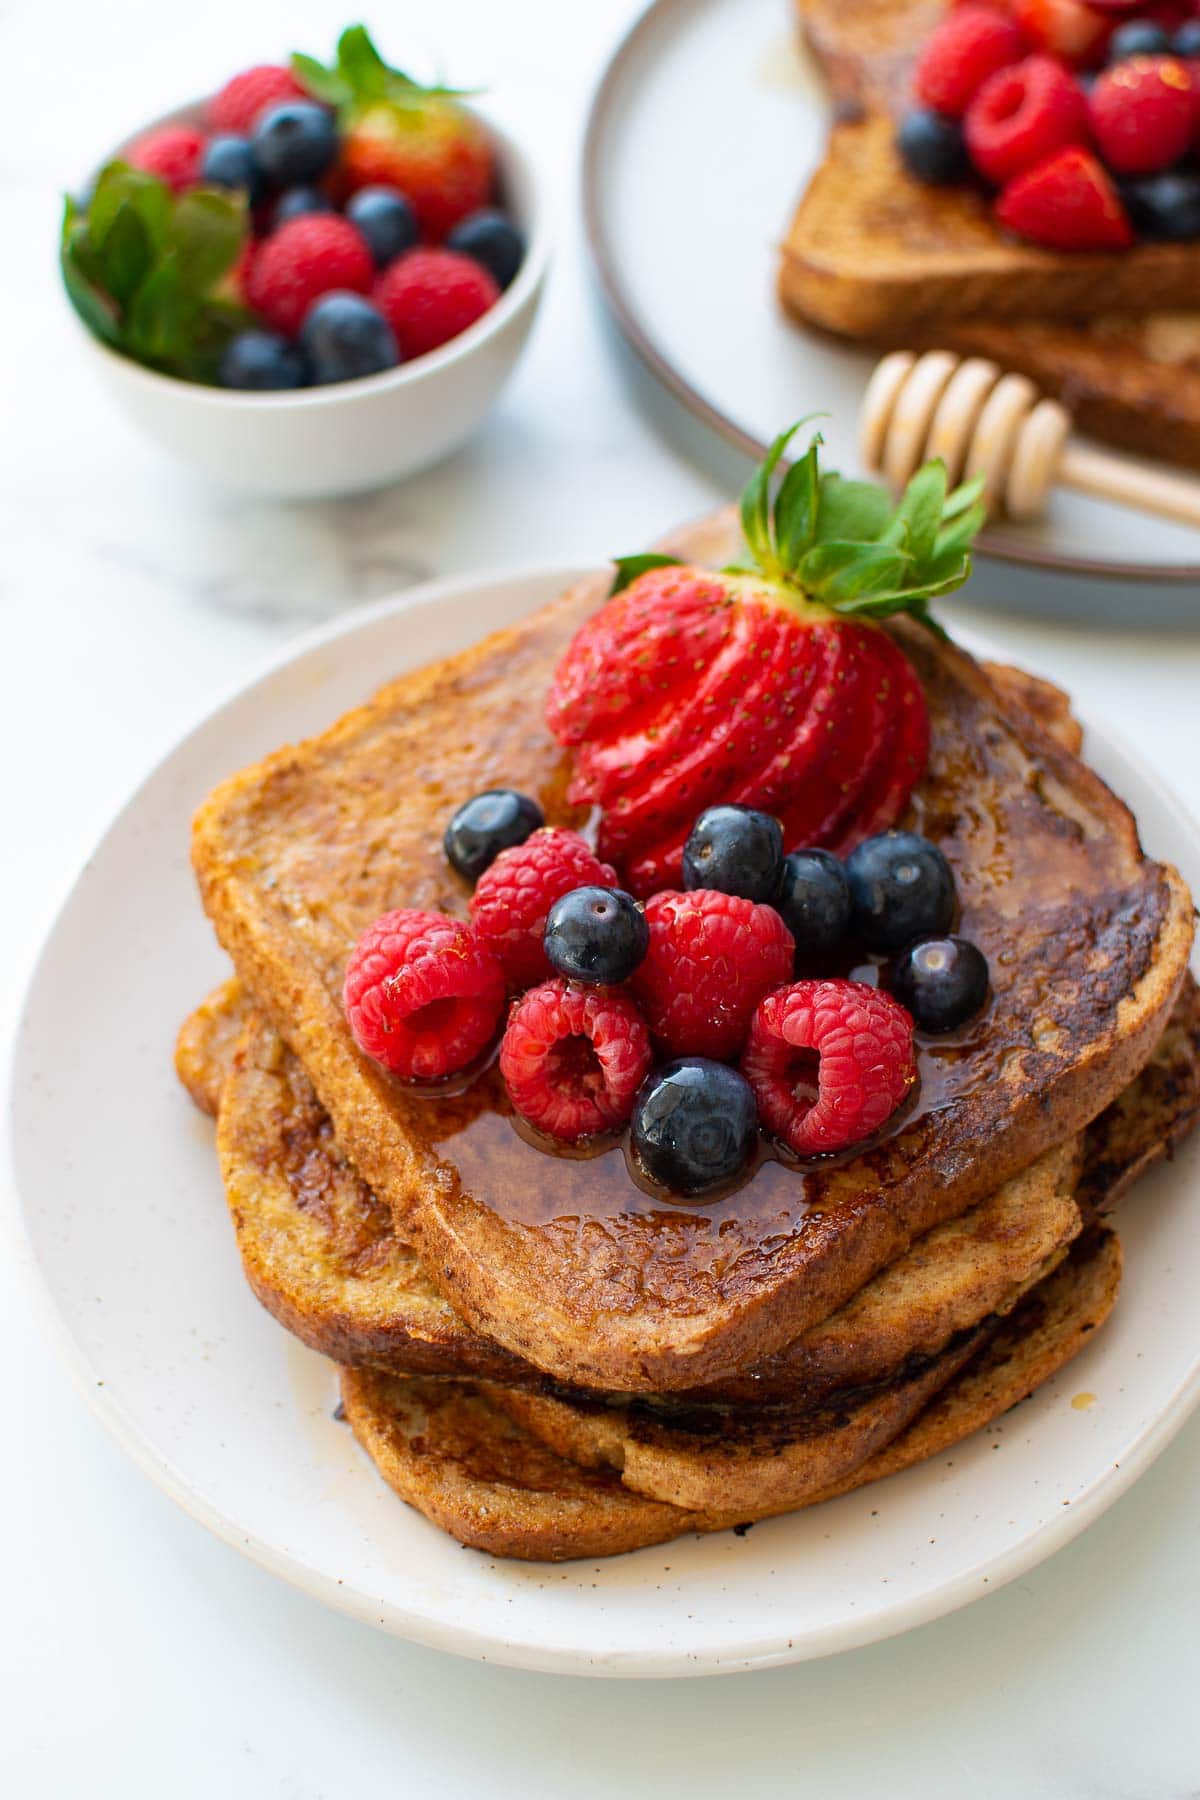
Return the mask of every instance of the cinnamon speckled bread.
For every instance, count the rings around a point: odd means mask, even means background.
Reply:
[[[975,189],[929,189],[909,177],[892,146],[895,118],[906,102],[913,56],[945,9],[945,0],[796,0],[801,29],[827,80],[833,121],[826,155],[799,202],[782,247],[778,284],[783,303],[800,321],[884,347],[940,347],[989,358],[1065,400],[1084,430],[1134,451],[1200,468],[1200,271],[1200,246],[1143,247],[1121,256],[1053,256],[1000,235]],[[1174,276],[1190,261],[1194,270],[1177,291]]]
[[[608,1555],[666,1541],[689,1532],[708,1532],[762,1518],[777,1510],[763,1497],[750,1509],[689,1511],[636,1493],[611,1465],[610,1456],[560,1415],[538,1414],[539,1435],[518,1422],[531,1396],[509,1396],[461,1382],[420,1381],[368,1370],[343,1371],[343,1404],[354,1432],[394,1492],[464,1544],[500,1556],[553,1561]],[[809,1495],[808,1504],[836,1497],[940,1455],[999,1417],[1046,1381],[1085,1345],[1112,1308],[1120,1278],[1120,1249],[1112,1233],[1094,1234],[993,1333],[987,1346],[921,1410],[905,1430],[826,1488]],[[569,1443],[586,1462],[556,1453],[542,1438]]]
[[[501,782],[538,795],[550,819],[563,819],[564,758],[541,723],[539,699],[573,630],[604,594],[598,581],[460,655],[397,681],[319,738],[280,752],[221,786],[196,818],[193,854],[205,904],[243,979],[306,1071],[341,1146],[447,1299],[471,1328],[559,1380],[602,1389],[669,1392],[729,1380],[803,1336],[935,1225],[957,1217],[1096,1117],[1147,1062],[1180,987],[1192,939],[1191,901],[1175,872],[1143,857],[1129,811],[1023,707],[1008,701],[973,660],[904,620],[889,627],[919,670],[934,735],[929,771],[913,800],[913,822],[941,844],[955,871],[966,933],[986,951],[993,974],[994,1002],[966,1044],[920,1048],[920,1100],[872,1149],[837,1164],[797,1171],[769,1162],[735,1195],[716,1203],[667,1206],[632,1187],[619,1156],[548,1163],[512,1129],[494,1074],[454,1101],[414,1098],[356,1050],[340,1008],[342,970],[357,933],[379,912],[398,903],[465,912],[466,896],[440,852],[441,825],[462,796]],[[675,554],[722,564],[734,550],[727,515],[672,541]]]

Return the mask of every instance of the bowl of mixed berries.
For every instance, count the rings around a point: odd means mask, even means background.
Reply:
[[[305,55],[242,70],[205,101],[180,109],[132,136],[100,170],[84,199],[67,198],[60,260],[67,294],[115,394],[129,415],[165,448],[219,478],[251,491],[290,498],[356,492],[410,475],[457,448],[478,426],[521,353],[541,294],[547,249],[534,170],[518,145],[451,88],[421,85],[384,61],[363,26],[344,30],[329,65]]]
[[[915,64],[908,105],[897,125],[897,150],[910,176],[936,186],[970,184],[989,198],[997,225],[1014,238],[1054,251],[1121,252],[1141,243],[1187,243],[1200,239],[1200,9],[1192,0],[966,0],[949,8],[928,37]]]

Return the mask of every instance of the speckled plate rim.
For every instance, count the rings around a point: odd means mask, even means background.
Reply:
[[[743,429],[687,379],[642,318],[626,284],[619,254],[613,241],[604,202],[604,160],[601,139],[619,110],[622,86],[644,54],[647,43],[666,16],[686,10],[690,0],[650,0],[619,41],[593,90],[583,141],[581,180],[585,234],[596,276],[607,307],[621,333],[642,364],[690,415],[755,463],[762,460],[769,445]],[[985,530],[977,540],[978,551],[996,561],[1058,573],[1121,582],[1185,586],[1200,583],[1200,563],[1165,566],[1152,563],[1116,563],[995,537]]]
[[[744,1672],[825,1657],[886,1639],[963,1608],[1030,1570],[1065,1546],[1120,1498],[1172,1440],[1200,1402],[1200,1335],[1186,1371],[1143,1427],[1123,1446],[1119,1460],[1104,1467],[1063,1509],[1010,1546],[916,1596],[881,1607],[868,1618],[846,1616],[819,1629],[798,1627],[785,1643],[777,1626],[769,1635],[699,1652],[646,1645],[592,1656],[584,1645],[568,1650],[514,1642],[428,1608],[406,1607],[349,1584],[223,1512],[154,1442],[150,1433],[136,1422],[75,1339],[69,1321],[56,1303],[25,1226],[16,1169],[15,1128],[22,1098],[17,1052],[43,970],[53,955],[60,926],[96,855],[112,833],[138,809],[146,789],[216,718],[253,697],[254,692],[319,651],[414,609],[470,600],[513,582],[529,587],[530,609],[595,569],[542,567],[445,578],[366,606],[293,642],[203,712],[149,770],[97,839],[53,917],[26,987],[14,1036],[0,1060],[0,1091],[5,1094],[0,1161],[8,1196],[3,1231],[49,1337],[86,1403],[135,1463],[188,1514],[253,1562],[338,1611],[415,1643],[477,1659],[540,1672],[625,1678],[664,1678]],[[1200,829],[1158,776],[1109,729],[1083,721],[1092,743],[1170,816],[1193,866],[1200,869]],[[996,648],[970,632],[958,637],[977,656],[993,656]]]

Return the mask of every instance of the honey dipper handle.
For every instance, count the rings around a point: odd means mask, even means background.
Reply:
[[[1155,468],[1144,468],[1125,459],[1072,441],[1063,450],[1057,471],[1057,481],[1072,489],[1169,518],[1185,524],[1200,527],[1200,480]]]

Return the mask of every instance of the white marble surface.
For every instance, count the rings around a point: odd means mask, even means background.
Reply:
[[[1148,1476],[1087,1535],[1033,1575],[966,1612],[899,1640],[826,1663],[717,1683],[586,1684],[463,1664],[383,1638],[280,1586],[177,1512],[102,1434],[47,1351],[8,1258],[0,1266],[0,1334],[10,1386],[0,1529],[6,1578],[0,1613],[0,1792],[13,1795],[344,1796],[376,1789],[439,1795],[812,1794],[1181,1800],[1200,1793],[1197,1500],[1200,1495],[1200,1420],[1193,1423]],[[665,523],[706,509],[720,493],[709,469],[680,452],[687,439],[615,352],[589,293],[574,206],[574,155],[587,92],[630,0],[567,7],[550,0],[446,0],[415,30],[467,80],[487,78],[497,107],[558,174],[562,217],[557,267],[528,358],[486,431],[466,453],[402,491],[302,510],[239,501],[157,462],[91,385],[52,271],[56,194],[132,122],[287,44],[321,49],[344,17],[329,3],[215,0],[186,14],[141,0],[47,8],[16,0],[0,13],[0,48],[8,75],[0,180],[9,250],[2,299],[0,762],[9,847],[1,891],[0,1036],[7,1032],[38,940],[73,871],[127,789],[180,730],[265,655],[312,623],[431,573],[585,557],[638,546]],[[1200,637],[1130,631],[1036,622],[1012,610],[1018,577],[982,569],[969,610],[1009,654],[1053,674],[1131,739],[1194,807],[1200,807],[1196,722]],[[375,15],[386,44],[401,56],[404,13]]]

